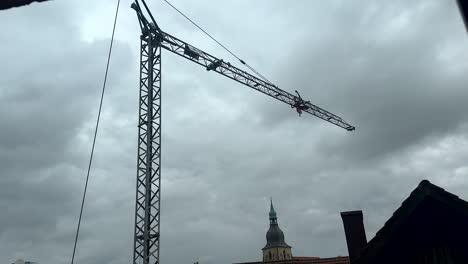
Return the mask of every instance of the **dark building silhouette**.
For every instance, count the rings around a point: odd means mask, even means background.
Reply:
[[[344,226],[345,234],[348,250],[350,260],[356,259],[360,254],[361,248],[363,248],[367,243],[363,221],[363,216],[362,211],[352,211],[348,212],[342,212],[341,215],[343,222]]]
[[[365,233],[362,211],[341,212],[349,256],[329,258],[309,257],[303,257],[293,256],[291,248],[285,241],[284,233],[278,225],[276,212],[271,202],[269,215],[270,225],[266,235],[267,245],[262,249],[263,261],[247,262],[241,264],[263,264],[267,263],[284,264],[468,264],[468,202],[463,200],[424,179],[386,222],[373,238],[368,243]]]
[[[457,0],[457,3],[460,10],[461,15],[465,25],[466,30],[468,31],[468,0]]]
[[[468,263],[468,202],[463,200],[426,180],[423,180],[370,241],[366,242],[361,211],[345,212],[342,215],[349,254],[351,258],[351,264],[420,264],[464,264]]]
[[[50,0],[1,0],[0,3],[0,10],[10,9],[11,8],[25,6],[35,2],[39,2],[52,1]]]

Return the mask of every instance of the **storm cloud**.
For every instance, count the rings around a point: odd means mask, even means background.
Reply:
[[[175,4],[243,59],[284,90],[301,92],[302,97],[338,115],[356,127],[356,131],[349,132],[311,116],[299,117],[290,107],[169,53],[163,53],[163,127],[161,237],[161,262],[166,263],[228,263],[260,260],[268,224],[269,197],[273,197],[280,225],[295,255],[328,257],[348,254],[339,211],[360,209],[364,211],[367,235],[370,239],[422,179],[427,179],[467,200],[468,148],[467,127],[468,39],[455,1],[394,1],[387,3],[363,0],[351,3],[344,1],[197,1],[173,0]],[[47,2],[0,12],[0,115],[0,259],[9,264],[18,258],[43,263],[59,264],[70,261],[106,60],[116,1],[73,0]],[[122,0],[101,123],[78,246],[76,263],[130,263],[132,258],[136,168],[139,58],[139,26],[129,1]],[[148,1],[161,29],[237,66],[237,61],[161,1]]]

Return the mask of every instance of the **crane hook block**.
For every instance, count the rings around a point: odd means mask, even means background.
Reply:
[[[213,62],[208,65],[206,69],[208,70],[206,71],[215,70],[216,70],[216,68],[220,67],[223,61],[222,60],[218,60],[214,62]]]

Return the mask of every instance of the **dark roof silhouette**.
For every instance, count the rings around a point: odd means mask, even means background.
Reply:
[[[289,248],[290,247],[285,241],[284,235],[282,231],[279,227],[278,224],[271,224],[269,230],[268,230],[266,235],[267,243],[264,248],[265,249],[275,247],[285,247]]]
[[[468,31],[468,1],[466,0],[457,0],[457,3],[460,10],[461,15],[465,25],[466,30]]]
[[[417,209],[423,207],[423,203],[431,202],[431,206],[437,204],[444,207],[451,212],[455,212],[463,216],[468,218],[468,203],[457,196],[448,192],[441,188],[431,183],[427,180],[422,180],[418,186],[393,214],[386,222],[382,228],[376,233],[375,237],[370,240],[364,248],[362,248],[360,256],[352,263],[366,263],[373,258],[384,249],[385,245],[395,232],[399,230],[408,220],[410,217],[414,216]],[[445,215],[439,215],[437,216],[443,218]],[[431,221],[433,219],[426,219],[427,221]],[[433,230],[427,230],[430,232]]]
[[[11,9],[9,8],[19,7],[23,6],[28,5],[34,2],[40,2],[51,1],[49,0],[1,0],[0,3],[0,10]]]

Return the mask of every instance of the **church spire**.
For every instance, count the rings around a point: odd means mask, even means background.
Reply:
[[[269,214],[270,224],[277,224],[277,216],[273,206],[272,199],[273,198],[270,198],[270,202],[271,202],[270,206],[270,210]]]
[[[266,240],[267,242],[264,248],[262,248],[263,254],[263,261],[269,262],[271,261],[288,260],[292,259],[291,247],[285,242],[284,234],[278,225],[277,220],[277,215],[273,205],[272,198],[270,198],[270,208],[269,215],[270,225],[269,229],[266,234]]]

